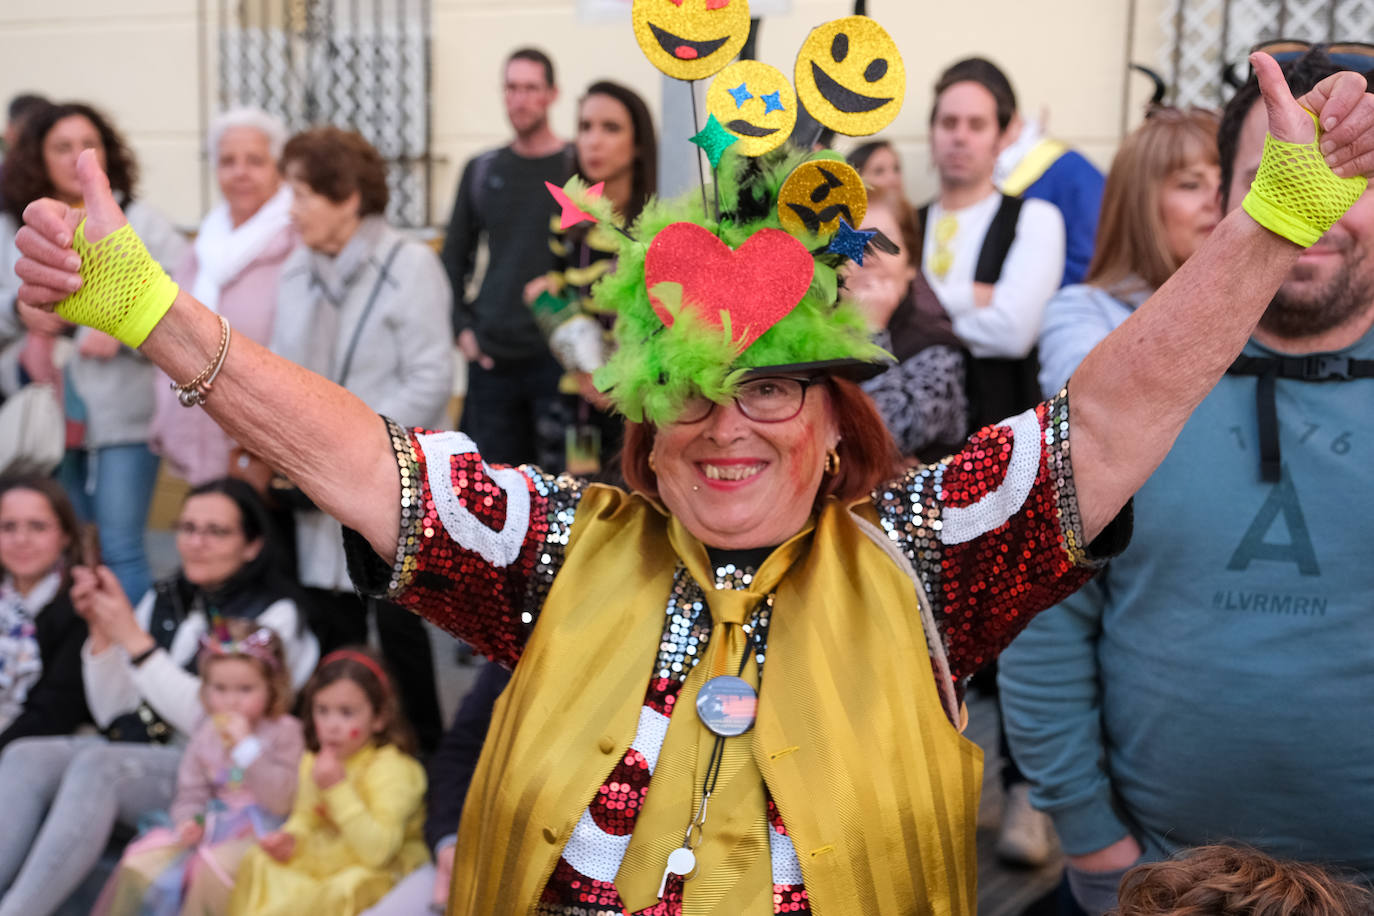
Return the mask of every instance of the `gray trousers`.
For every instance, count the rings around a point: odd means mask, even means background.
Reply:
[[[94,736],[21,739],[10,744],[0,756],[0,812],[4,812],[5,829],[0,831],[0,916],[50,916],[75,889],[99,860],[117,822],[135,826],[142,815],[171,805],[182,749],[177,747],[109,742]]]

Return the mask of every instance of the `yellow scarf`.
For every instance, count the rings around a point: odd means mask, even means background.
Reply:
[[[836,502],[819,514],[814,530],[788,542],[798,555],[778,581],[756,726],[745,736],[762,784],[732,778],[735,806],[713,805],[698,858],[700,874],[686,885],[730,872],[738,882],[721,904],[731,912],[762,912],[760,895],[772,904],[768,853],[753,854],[765,784],[778,806],[799,858],[813,912],[821,916],[864,913],[974,916],[976,883],[975,830],[982,752],[956,732],[941,708],[911,581]],[[462,819],[449,913],[467,916],[532,912],[578,819],[634,736],[659,642],[676,559],[672,522],[641,497],[594,486],[583,496],[566,556],[510,686],[498,704]],[[700,727],[691,709],[674,716],[648,797],[689,798],[701,787],[658,783],[678,745],[691,757]],[[693,811],[676,809],[661,833],[678,845]],[[637,826],[652,832],[631,845],[653,844],[658,817],[646,808]],[[722,865],[732,841],[749,850],[740,864]],[[656,893],[665,861],[643,863]],[[628,855],[621,871],[637,889],[641,880]],[[679,544],[691,569],[702,561],[695,547]],[[693,573],[710,596],[709,566]]]

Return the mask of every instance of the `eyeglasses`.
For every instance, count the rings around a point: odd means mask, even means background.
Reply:
[[[775,423],[787,421],[797,416],[803,408],[807,389],[818,382],[818,378],[798,378],[779,376],[751,379],[741,384],[734,395],[733,401],[745,418],[762,423]],[[687,401],[676,422],[690,424],[705,420],[715,408],[716,402],[702,396],[696,396]]]
[[[0,535],[12,537],[18,535],[21,531],[32,536],[40,536],[54,530],[58,527],[57,523],[38,520],[21,521],[17,520],[7,520],[0,523]]]
[[[178,536],[190,538],[200,535],[213,540],[224,540],[239,533],[239,529],[210,524],[200,526],[192,522],[178,522],[173,529]]]

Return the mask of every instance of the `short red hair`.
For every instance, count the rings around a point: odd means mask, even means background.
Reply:
[[[897,446],[869,397],[855,382],[828,376],[823,382],[828,390],[840,440],[836,450],[840,458],[840,468],[837,474],[824,476],[815,498],[816,508],[830,495],[844,503],[867,496],[882,483],[901,473],[902,464]],[[623,477],[632,489],[651,497],[658,497],[656,474],[649,466],[649,456],[654,445],[655,428],[652,424],[627,422],[621,456]]]

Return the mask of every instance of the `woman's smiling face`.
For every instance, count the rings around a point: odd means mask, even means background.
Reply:
[[[768,424],[747,418],[736,403],[718,404],[702,419],[695,422],[666,424],[657,430],[652,453],[659,496],[670,512],[697,538],[710,547],[737,549],[778,545],[799,532],[808,520],[823,477],[826,452],[837,445],[839,438],[827,384],[821,383],[807,387],[800,413],[790,419]]]

